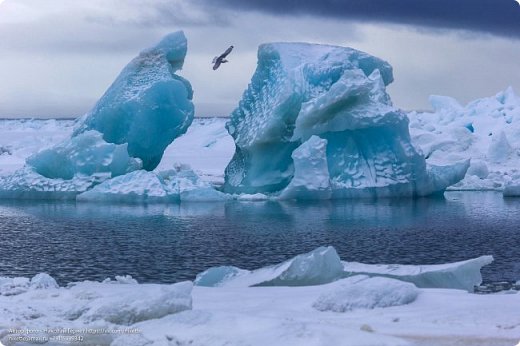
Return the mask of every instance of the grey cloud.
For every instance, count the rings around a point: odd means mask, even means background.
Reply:
[[[461,29],[517,38],[520,37],[520,7],[515,0],[298,0],[201,0],[197,0],[198,3],[217,8],[227,8],[237,11],[252,10],[261,11],[276,15],[307,15],[336,18],[341,18],[364,21],[373,21],[395,23],[435,28]]]

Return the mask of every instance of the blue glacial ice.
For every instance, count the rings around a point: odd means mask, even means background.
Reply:
[[[167,35],[155,46],[142,52],[126,66],[112,85],[89,113],[79,120],[70,139],[32,155],[26,161],[25,167],[6,177],[0,179],[0,198],[74,199],[77,194],[84,192],[109,179],[142,169],[151,170],[159,163],[165,149],[174,139],[183,134],[191,123],[193,118],[192,89],[188,81],[174,73],[182,67],[187,48],[187,41],[182,31]]]
[[[225,172],[224,191],[230,193],[265,193],[278,195],[282,198],[340,198],[426,195],[439,192],[462,179],[469,165],[467,161],[455,165],[432,167],[427,166],[424,157],[411,144],[406,113],[393,107],[385,88],[393,79],[391,66],[383,60],[350,48],[298,43],[274,43],[261,45],[258,52],[258,65],[249,86],[227,124],[228,131],[235,141],[236,151]],[[317,185],[314,174],[307,173],[319,173]]]
[[[483,256],[465,261],[436,265],[375,265],[341,261],[335,249],[330,247],[320,247],[308,253],[299,255],[282,263],[251,271],[229,266],[213,267],[197,275],[195,282],[196,286],[225,287],[272,286],[304,286],[324,284],[350,277],[362,276],[387,278],[411,283],[420,288],[449,288],[473,291],[475,285],[479,285],[482,281],[480,270],[484,265],[490,264],[493,260],[493,256]]]
[[[142,52],[127,65],[90,112],[86,114],[79,125],[75,130],[73,137],[89,130],[95,130],[101,132],[105,141],[118,144],[127,143],[130,156],[142,159],[144,169],[153,170],[159,163],[166,148],[173,140],[186,132],[194,117],[194,107],[192,101],[193,93],[190,82],[174,73],[182,68],[187,50],[187,40],[182,32],[176,32],[166,36],[155,46]]]

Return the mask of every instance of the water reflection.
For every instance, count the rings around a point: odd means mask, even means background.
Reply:
[[[324,201],[303,203],[266,201],[260,202],[191,203],[179,205],[118,205],[83,203],[4,201],[0,204],[0,276],[29,276],[44,271],[58,278],[61,283],[87,279],[101,280],[109,276],[130,274],[142,282],[173,282],[184,279],[192,279],[199,272],[211,266],[228,264],[250,269],[278,262],[323,245],[334,245],[343,259],[371,263],[442,263],[488,254],[495,255],[496,263],[484,269],[484,275],[488,280],[520,279],[520,255],[511,244],[520,243],[519,216],[520,199],[503,199],[498,193],[466,193],[450,192],[443,198],[401,199],[370,201]]]

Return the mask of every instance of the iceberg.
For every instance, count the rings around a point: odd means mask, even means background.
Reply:
[[[183,32],[179,31],[166,36],[155,46],[143,51],[124,68],[120,74],[90,112],[85,115],[73,133],[73,137],[90,130],[95,130],[103,134],[103,138],[106,142],[119,144],[128,143],[128,155],[141,159],[145,170],[153,170],[159,163],[166,148],[173,140],[186,132],[194,117],[194,107],[192,101],[193,93],[191,85],[187,80],[174,73],[182,68],[187,50],[187,41]]]
[[[74,199],[77,194],[84,192],[107,180],[139,170],[152,170],[157,166],[167,146],[176,138],[185,133],[193,118],[194,109],[191,101],[193,93],[189,82],[174,73],[182,67],[188,44],[182,31],[166,35],[155,47],[143,51],[123,69],[121,73],[91,111],[79,120],[70,138],[32,155],[26,159],[26,166],[9,175],[0,179],[0,198]]]
[[[320,311],[347,312],[356,309],[367,309],[382,308],[403,305],[411,303],[415,301],[420,291],[414,284],[392,279],[380,277],[370,277],[361,275],[357,275],[352,277],[340,280],[332,285],[332,288],[320,295],[313,304],[314,308]]]
[[[433,112],[409,112],[410,131],[413,144],[419,148],[425,155],[429,164],[436,165],[450,165],[456,162],[470,159],[471,163],[464,179],[448,188],[454,190],[491,190],[504,191],[510,183],[511,177],[519,174],[518,168],[520,164],[520,98],[511,87],[491,97],[487,97],[473,101],[464,106],[460,105],[455,99],[444,96],[429,96]]]
[[[325,284],[349,277],[363,275],[370,277],[377,277],[388,278],[411,283],[420,288],[447,288],[464,290],[472,292],[475,286],[480,284],[483,280],[479,269],[493,261],[493,256],[486,256],[459,262],[435,265],[405,265],[387,264],[375,265],[352,262],[342,262],[333,246],[320,247],[308,253],[299,255],[280,264],[250,271],[230,266],[215,267],[198,274],[194,283],[198,286],[219,287],[277,286],[305,286]]]
[[[265,194],[277,195],[281,198],[344,198],[406,196],[426,195],[439,192],[462,179],[469,165],[467,161],[457,165],[440,165],[432,169],[426,165],[424,157],[412,145],[408,129],[408,120],[405,113],[393,107],[385,88],[393,79],[391,66],[385,61],[353,49],[340,47],[299,43],[273,43],[261,45],[258,51],[258,65],[249,86],[226,126],[236,145],[235,154],[226,168],[223,190],[228,193]],[[437,179],[439,172],[443,178]]]

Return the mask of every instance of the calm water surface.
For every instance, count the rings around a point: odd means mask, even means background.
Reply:
[[[495,262],[482,270],[485,281],[520,280],[520,199],[503,199],[501,194],[481,192],[450,192],[442,199],[359,201],[330,201],[311,203],[237,202],[203,204],[138,206],[51,202],[12,202],[4,201],[0,203],[0,276],[32,276],[40,272],[47,272],[57,279],[60,284],[81,280],[100,280],[117,275],[130,274],[140,282],[160,282],[167,283],[194,278],[196,274],[212,266],[231,265],[251,269],[279,262],[322,245],[333,245],[343,260],[372,263],[433,264],[457,261],[489,254],[495,256]]]

